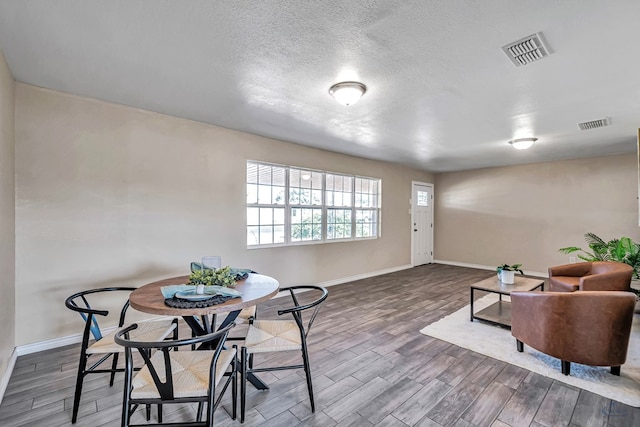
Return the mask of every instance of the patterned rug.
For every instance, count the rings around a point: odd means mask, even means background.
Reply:
[[[422,329],[422,333],[473,351],[526,369],[542,375],[635,407],[640,407],[640,314],[634,314],[634,320],[626,363],[621,368],[621,377],[610,375],[609,367],[594,367],[573,363],[571,365],[571,374],[567,377],[560,372],[560,361],[537,351],[525,345],[524,353],[517,352],[515,339],[508,330],[479,321],[470,322],[469,317],[469,305]],[[478,300],[474,305],[475,312],[497,301],[497,295],[491,294]]]

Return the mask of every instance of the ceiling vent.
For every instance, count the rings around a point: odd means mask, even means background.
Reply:
[[[531,35],[509,44],[502,47],[502,49],[512,62],[517,66],[525,65],[543,58],[549,56],[550,52],[548,48],[544,43],[542,33],[538,32],[538,33]]]
[[[580,130],[589,130],[603,127],[608,126],[612,123],[611,122],[610,118],[603,118],[605,119],[600,119],[586,122],[578,123]]]

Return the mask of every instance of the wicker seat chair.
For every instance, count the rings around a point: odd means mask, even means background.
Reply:
[[[111,287],[88,290],[76,293],[68,297],[65,301],[66,307],[80,314],[85,323],[82,339],[79,364],[77,373],[72,414],[72,422],[76,424],[84,379],[89,374],[95,374],[110,373],[110,379],[109,386],[113,385],[116,372],[123,372],[125,368],[118,368],[118,357],[125,349],[114,342],[115,331],[107,334],[103,333],[98,323],[97,316],[101,316],[105,318],[109,315],[109,311],[95,308],[90,302],[108,293],[125,292],[129,293],[137,288],[129,287]],[[136,333],[139,339],[156,340],[163,340],[171,335],[176,340],[178,336],[177,319],[172,320],[141,322]],[[126,313],[129,306],[128,296],[120,311],[118,325],[120,327],[124,326]],[[111,366],[107,367],[103,364],[111,359]],[[89,359],[93,359],[92,364],[88,367]],[[95,342],[89,343],[93,337]]]
[[[159,425],[200,426],[213,426],[215,410],[219,405],[230,384],[232,391],[232,418],[236,419],[237,371],[237,346],[225,350],[225,342],[230,329],[234,327],[235,323],[231,323],[224,328],[209,334],[178,340],[167,340],[154,342],[134,340],[131,336],[139,326],[135,324],[116,332],[115,342],[125,347],[125,383],[121,426],[128,427],[139,424],[131,424],[131,416],[139,405],[159,405],[198,402],[196,421],[164,424],[159,417]],[[133,352],[137,349],[145,361],[145,365],[134,377]],[[177,347],[189,346],[208,342],[213,350],[191,350],[170,351]],[[206,402],[207,406],[206,420],[202,420],[203,406]],[[224,377],[228,377],[219,391],[216,390]]]
[[[315,412],[315,408],[311,375],[307,345],[307,337],[320,307],[321,303],[325,301],[329,293],[324,287],[310,286],[296,286],[280,289],[280,293],[288,293],[294,306],[276,311],[279,316],[291,315],[294,319],[278,320],[251,320],[244,344],[241,349],[240,366],[240,382],[241,386],[240,397],[241,403],[240,414],[241,422],[244,422],[246,402],[246,385],[249,375],[254,373],[290,369],[304,369],[312,412]],[[301,351],[302,363],[298,365],[276,366],[253,368],[253,355],[259,354],[289,351]],[[299,303],[299,292],[304,292],[304,301],[312,300],[308,303]],[[305,311],[309,314],[303,318]]]

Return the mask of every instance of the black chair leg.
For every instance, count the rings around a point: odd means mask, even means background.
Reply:
[[[612,375],[620,376],[621,371],[621,367],[619,366],[611,366],[610,371]]]
[[[159,404],[158,407],[157,412],[158,410],[158,422],[161,423],[163,422],[163,417],[162,404]]]
[[[562,374],[567,375],[571,374],[570,373],[570,363],[571,362],[562,360],[561,363],[561,368]]]
[[[245,417],[246,393],[247,369],[247,349],[243,346],[241,350],[240,371],[241,369],[240,378],[240,420],[243,424]]]
[[[110,381],[109,385],[113,387],[116,372],[118,360],[118,353],[112,353],[113,360],[112,363],[112,371],[110,375]]]
[[[125,395],[122,407],[121,423],[121,427],[128,427],[130,422],[130,411],[129,398],[128,393],[125,393]]]
[[[302,350],[302,354],[306,379],[310,400],[311,410],[313,414],[315,411],[315,406],[314,401],[312,381],[309,361],[307,348],[306,347],[306,343],[303,343]]]
[[[76,424],[79,406],[83,385],[83,378],[84,378],[87,361],[87,357],[83,350],[80,359],[76,381],[76,384],[74,397],[74,401],[72,413],[72,423]]]
[[[523,352],[523,342],[519,340],[516,340],[517,347],[517,351],[519,352]]]
[[[231,374],[232,378],[232,419],[236,421],[237,415],[237,346],[234,345],[234,349],[236,350],[236,356],[234,356],[234,360],[232,363],[232,370]]]
[[[203,403],[199,401],[198,406],[196,419],[198,422],[202,421],[203,409]]]

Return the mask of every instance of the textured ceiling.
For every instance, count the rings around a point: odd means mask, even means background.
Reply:
[[[561,0],[407,0],[399,1],[327,0],[320,2],[284,0],[239,1],[167,0],[0,0],[0,46],[17,81],[200,121],[291,142],[364,157],[392,161],[435,172],[593,156],[634,151],[640,119],[640,0]],[[523,67],[514,67],[500,47],[541,30],[553,54]],[[364,82],[369,90],[357,104],[344,108],[327,95],[330,85],[347,79]],[[524,152],[507,145],[510,139],[529,136],[540,138],[536,146]],[[581,132],[576,123],[610,117],[613,126]]]

